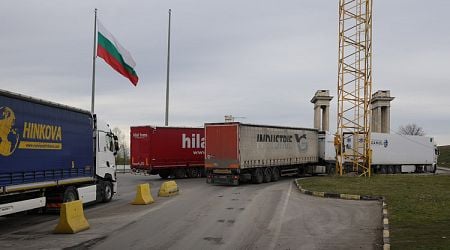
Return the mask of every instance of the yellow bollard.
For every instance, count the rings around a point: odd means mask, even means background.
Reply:
[[[166,197],[175,195],[179,193],[179,190],[177,185],[175,181],[165,181],[167,182],[163,182],[161,186],[159,191],[158,196]]]
[[[150,191],[150,187],[148,183],[144,184],[141,184],[137,186],[137,191],[135,199],[132,203],[134,205],[146,205],[154,202],[154,200],[152,196]]]
[[[60,209],[60,219],[58,224],[54,230],[54,233],[61,234],[72,234],[89,229],[89,224],[86,219],[84,215],[83,206],[81,200],[77,200],[71,202],[63,203]]]

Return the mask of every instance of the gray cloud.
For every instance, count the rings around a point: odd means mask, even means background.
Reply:
[[[216,1],[106,1],[29,1],[1,1],[0,6],[0,54],[3,59],[0,63],[0,88],[89,110],[90,104],[92,60],[93,10],[96,6],[103,23],[131,53],[137,63],[136,70],[141,80],[135,88],[124,78],[112,70],[101,59],[97,60],[97,78],[96,112],[114,126],[119,126],[127,135],[129,126],[147,124],[164,125],[166,47],[167,43],[167,12],[170,7],[173,11],[172,34],[170,125],[200,126],[205,122],[222,121],[225,114],[247,117],[242,122],[312,127],[313,106],[309,101],[317,89],[330,89],[334,97],[331,113],[331,129],[335,129],[336,119],[337,49],[338,5],[337,1]],[[424,127],[427,134],[436,137],[438,144],[450,144],[450,101],[447,97],[450,79],[447,73],[450,62],[450,42],[449,25],[446,16],[450,8],[448,1],[436,0],[427,2],[399,0],[395,1],[375,1],[374,6],[374,90],[389,89],[396,98],[392,104],[391,129],[395,130],[401,125],[412,122]]]

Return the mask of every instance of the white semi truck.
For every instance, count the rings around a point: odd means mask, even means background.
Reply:
[[[427,172],[434,173],[436,169],[437,160],[439,153],[436,143],[432,137],[379,133],[371,133],[372,164],[372,168],[375,173],[410,173],[414,172],[419,173]],[[319,135],[319,152],[321,160],[330,166],[335,165],[336,153],[334,143],[334,135],[328,132],[321,132]],[[353,141],[352,136],[344,136],[344,150],[351,150],[353,146]]]

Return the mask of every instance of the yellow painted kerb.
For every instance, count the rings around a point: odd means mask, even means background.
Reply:
[[[360,200],[360,195],[344,194],[340,194],[340,198],[344,199],[355,200]]]
[[[314,197],[315,196],[324,197],[324,192],[313,191],[312,193]]]

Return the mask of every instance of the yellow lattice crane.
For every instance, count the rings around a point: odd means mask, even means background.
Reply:
[[[339,39],[338,74],[338,90],[337,131],[335,140],[336,152],[336,168],[337,174],[342,175],[346,172],[355,172],[359,174],[370,177],[371,171],[370,124],[370,103],[372,88],[372,8],[373,4],[372,0],[340,0],[339,5]]]

